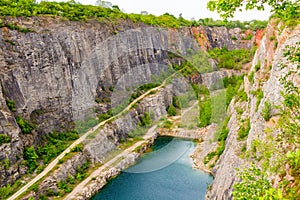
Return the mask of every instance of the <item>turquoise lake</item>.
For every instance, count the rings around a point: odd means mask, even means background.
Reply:
[[[110,181],[108,183],[101,191],[92,198],[94,200],[200,200],[204,199],[206,189],[213,179],[210,175],[201,171],[192,168],[193,163],[191,158],[189,157],[195,149],[196,145],[190,140],[177,139],[169,137],[159,137],[155,142],[152,148],[152,151],[143,155],[136,164],[127,169],[118,176]]]

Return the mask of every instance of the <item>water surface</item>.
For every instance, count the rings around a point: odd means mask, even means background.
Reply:
[[[96,200],[200,200],[204,199],[205,194],[207,187],[212,181],[212,177],[208,174],[192,168],[192,160],[189,156],[195,149],[195,145],[192,141],[179,139],[174,139],[170,137],[159,137],[153,146],[151,152],[145,153],[137,163],[127,169],[114,179],[113,179],[97,194],[91,199]]]

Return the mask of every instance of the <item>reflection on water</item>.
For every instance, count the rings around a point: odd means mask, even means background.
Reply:
[[[177,139],[173,139],[169,137],[159,137],[156,141],[150,153],[146,153],[135,165],[127,169],[114,179],[109,182],[92,200],[165,200],[200,200],[204,198],[207,187],[211,182],[212,178],[210,175],[198,170],[192,169],[192,159],[188,156],[195,150],[195,145],[192,141]]]

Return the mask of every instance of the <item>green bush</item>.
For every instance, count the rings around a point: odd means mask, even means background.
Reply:
[[[161,84],[157,83],[155,83],[149,82],[151,83],[147,83],[138,87],[137,90],[139,91],[143,91],[143,93],[144,93],[149,90],[153,88],[157,87]]]
[[[254,82],[254,71],[251,71],[248,77],[249,80],[252,85]]]
[[[171,104],[167,109],[168,116],[176,116],[177,112],[176,108],[172,105],[174,104]]]
[[[255,66],[255,71],[257,71],[261,68],[261,64],[259,60],[258,62]]]
[[[237,97],[240,101],[244,102],[242,101],[247,101],[248,97],[246,92],[242,89],[237,93]]]
[[[178,96],[177,98],[177,96],[173,96],[172,103],[175,108],[179,108],[180,110],[181,106]]]
[[[11,185],[9,184],[5,185],[4,187],[0,188],[0,196],[5,199],[9,196],[12,190]]]
[[[75,147],[71,149],[71,152],[82,152],[84,147],[85,146],[81,143],[75,146]]]
[[[251,199],[255,200],[259,200],[264,195],[267,190],[271,188],[271,184],[270,183],[267,179],[267,174],[262,172],[262,171],[253,165],[248,169],[240,172],[238,173],[239,177],[241,180],[241,182],[238,182],[234,184],[234,188],[233,195],[234,199],[239,200]]]
[[[87,132],[88,130],[98,124],[98,120],[95,118],[89,117],[91,118],[89,118],[84,121],[79,121],[75,122],[76,124],[76,131],[80,134]]]
[[[200,114],[199,118],[200,124],[199,122],[199,127],[204,127],[210,124],[211,124],[211,117],[212,111],[211,100],[212,99],[208,98],[205,100],[200,102],[199,105],[199,110]]]
[[[113,86],[109,86],[109,91],[113,92],[114,91],[114,87]]]
[[[251,128],[250,119],[251,118],[247,118],[243,124],[241,125],[237,135],[238,135],[237,139],[240,140],[241,140],[245,139],[248,135]]]
[[[7,143],[9,143],[11,141],[11,137],[7,135],[3,134],[0,134],[0,145]]]
[[[141,118],[141,126],[143,126],[143,127],[151,125],[151,120],[150,116],[148,112],[145,112],[143,116]]]
[[[24,120],[21,116],[17,116],[16,119],[17,123],[19,126],[21,130],[24,134],[28,134],[32,133],[32,132],[35,128],[35,126],[31,124],[26,120]]]
[[[107,114],[109,113],[106,113],[98,115],[98,118],[99,122],[105,121],[106,120],[112,117],[112,115]]]
[[[168,120],[165,120],[162,125],[163,129],[164,128],[170,129],[171,128],[173,124],[172,121]]]
[[[256,104],[256,110],[254,111],[257,111],[261,101],[264,96],[263,92],[261,88],[260,87],[257,91],[257,96],[256,94],[257,99]]]
[[[57,156],[66,149],[69,145],[70,141],[73,141],[79,138],[78,133],[75,131],[69,131],[71,132],[54,133],[50,133],[44,136],[42,139],[44,143],[43,145],[38,147],[37,150],[37,154],[40,159],[42,159],[44,164],[48,164],[51,160]]]
[[[247,49],[229,50],[225,47],[221,48],[223,49],[216,48],[208,51],[209,54],[212,58],[217,60],[218,62],[218,67],[222,68],[233,69],[241,69],[243,64],[249,63],[251,59],[252,60],[253,57],[256,49],[255,48],[251,50]]]
[[[17,111],[16,110],[15,106],[15,102],[12,100],[6,100],[6,103],[9,109],[13,112]]]
[[[253,36],[252,34],[248,34],[248,35],[245,36],[247,37],[243,37],[242,40],[250,40],[254,37]]]
[[[32,146],[28,148],[25,148],[23,155],[24,159],[25,160],[27,165],[29,169],[28,170],[29,173],[32,173],[38,166],[38,165],[37,159],[39,158],[34,148],[34,146]]]
[[[265,101],[264,106],[261,112],[261,114],[266,122],[267,121],[270,119],[271,115],[270,113],[271,109],[271,103],[269,101]]]

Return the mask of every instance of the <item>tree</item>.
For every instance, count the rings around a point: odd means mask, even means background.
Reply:
[[[262,172],[262,171],[253,164],[252,163],[251,167],[246,170],[242,171],[239,172],[239,178],[242,180],[239,182],[234,184],[234,189],[233,193],[234,199],[239,200],[250,199],[257,200],[262,196],[264,196],[265,192],[272,187],[271,186],[271,185],[267,178],[267,174]]]
[[[167,109],[168,116],[176,116],[177,112],[176,109],[172,103]]]
[[[27,164],[29,168],[29,173],[32,173],[38,166],[38,161],[37,163],[38,156],[35,151],[34,146],[32,146],[30,147],[25,149],[23,156],[25,161],[26,159],[27,163]]]
[[[240,0],[232,0],[228,1],[220,0],[210,0],[207,5],[208,9],[212,11],[216,11],[221,14],[219,15],[225,19],[233,17],[235,12],[238,10],[242,11],[242,8],[245,8],[247,10],[257,9],[258,10],[264,10],[266,4],[272,7],[272,12],[278,14],[280,18],[281,17],[287,17],[285,12],[289,12],[289,14],[288,18],[291,19],[298,15],[300,15],[296,13],[299,12],[299,8],[300,0],[294,0],[296,1],[288,0],[246,0],[248,1]]]

